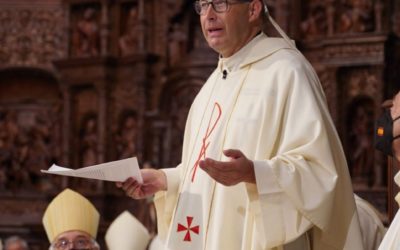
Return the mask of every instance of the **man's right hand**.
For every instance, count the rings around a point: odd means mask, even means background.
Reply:
[[[165,173],[163,171],[154,169],[140,169],[143,180],[143,183],[141,184],[133,178],[129,178],[124,182],[117,182],[116,185],[118,188],[122,188],[125,192],[127,196],[136,199],[142,199],[152,195],[159,191],[166,190],[167,188],[167,181]]]

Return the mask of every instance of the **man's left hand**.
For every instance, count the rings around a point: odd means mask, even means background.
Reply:
[[[199,162],[200,168],[206,172],[216,181],[226,186],[232,186],[237,184],[241,182],[256,183],[254,168],[253,162],[246,157],[240,150],[230,149],[223,151],[224,155],[230,158],[228,162],[218,161],[208,158]]]

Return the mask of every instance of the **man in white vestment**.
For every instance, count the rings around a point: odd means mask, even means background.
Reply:
[[[197,0],[194,8],[199,15],[203,33],[210,47],[220,54],[218,65],[194,100],[187,118],[183,146],[182,161],[176,168],[159,170],[151,169],[141,169],[144,183],[140,184],[132,178],[117,184],[132,198],[138,199],[155,194],[159,236],[165,245],[165,249],[176,250],[250,250],[281,249],[354,250],[363,249],[359,224],[348,169],[340,141],[330,116],[322,88],[312,67],[270,17],[262,0]],[[262,31],[263,24],[268,18],[284,38],[269,38]]]
[[[375,146],[380,150],[389,155],[391,155],[397,159],[397,161],[400,161],[400,92],[398,92],[391,103],[379,119],[378,118],[375,134]],[[400,250],[400,214],[397,212],[386,233],[379,247],[379,250]],[[396,184],[400,187],[400,172],[398,172],[394,178]],[[400,205],[400,194],[397,194],[395,198],[396,202]]]

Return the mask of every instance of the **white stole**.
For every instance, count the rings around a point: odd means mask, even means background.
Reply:
[[[246,73],[241,75],[239,79],[230,78],[224,79],[218,74],[214,87],[210,90],[208,103],[205,103],[203,114],[195,114],[202,117],[200,121],[197,135],[188,161],[182,164],[189,164],[183,169],[186,169],[185,177],[180,191],[177,205],[171,225],[169,237],[167,240],[167,245],[170,249],[174,249],[185,250],[183,249],[197,250],[204,249],[212,204],[215,185],[215,181],[199,168],[198,162],[206,158],[211,158],[217,160],[226,160],[222,153],[225,140],[226,129],[231,115],[235,106],[237,98],[247,75],[248,69]],[[232,91],[219,91],[219,86],[227,84],[232,86]]]

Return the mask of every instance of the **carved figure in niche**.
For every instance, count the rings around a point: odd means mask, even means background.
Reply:
[[[186,51],[186,47],[187,37],[184,31],[182,26],[178,23],[174,23],[172,26],[172,30],[169,34],[169,41],[168,45],[169,51],[169,59],[170,65],[174,65],[185,55]]]
[[[0,41],[2,41],[6,39],[5,35],[9,33],[12,27],[12,20],[11,15],[9,10],[0,10],[0,23],[3,25],[0,25],[0,35],[3,35],[1,36],[0,37]]]
[[[374,162],[373,131],[374,124],[373,123],[373,101],[367,97],[363,96],[358,96],[353,101],[349,109],[348,119],[349,133],[349,162],[352,178],[355,183],[359,183],[371,185],[373,181],[372,177]]]
[[[99,54],[99,45],[100,41],[99,32],[99,27],[97,21],[96,14],[96,10],[92,8],[87,8],[84,12],[82,19],[78,21],[73,31],[72,38],[72,51],[73,55],[78,56],[86,57],[91,56],[95,56]]]
[[[2,185],[12,189],[35,188],[35,190],[45,191],[50,190],[54,186],[47,177],[40,173],[40,169],[47,169],[54,159],[50,147],[52,139],[51,126],[51,116],[45,109],[38,112],[32,112],[32,110],[21,110],[17,112],[12,110],[0,112],[0,166],[4,167],[0,174],[0,179],[5,175],[6,179],[4,183],[0,180],[0,189]]]
[[[17,116],[16,112],[12,111],[8,111],[5,116],[5,123],[4,125],[6,129],[7,139],[6,138],[6,143],[8,147],[12,147],[12,146],[15,141],[17,136],[20,132],[17,122]]]
[[[347,92],[350,97],[354,98],[362,93],[369,96],[372,96],[377,95],[375,94],[379,92],[379,86],[382,84],[380,80],[378,80],[378,72],[375,71],[370,68],[364,68],[366,69],[362,69],[350,72],[350,73],[347,78],[348,84]]]
[[[365,32],[373,30],[373,26],[372,5],[371,1],[365,0],[349,0],[347,9],[340,17],[338,31],[342,33],[351,32]]]
[[[127,110],[122,113],[120,117],[118,133],[116,138],[117,144],[117,154],[119,159],[122,159],[131,157],[136,156],[137,152],[136,146],[137,140],[137,128],[138,130],[137,113],[132,110]]]
[[[97,130],[97,116],[91,113],[86,115],[82,121],[81,131],[80,134],[81,142],[80,144],[82,149],[81,152],[81,160],[80,162],[82,166],[88,166],[97,164],[97,143],[98,139]]]
[[[131,55],[137,51],[139,46],[139,40],[141,36],[139,27],[140,27],[139,23],[140,24],[138,8],[135,6],[130,9],[127,19],[126,26],[124,34],[120,37],[119,42],[119,46],[121,53],[122,56]]]
[[[306,20],[305,20],[300,24],[300,28],[304,37],[307,38],[314,38],[319,36],[324,35],[326,29],[326,25],[325,10],[321,3],[315,3],[311,2],[309,8],[309,14]]]
[[[51,151],[49,147],[51,139],[50,126],[50,122],[49,118],[44,114],[37,114],[35,117],[35,124],[30,128],[29,135],[29,143],[28,162],[27,162],[31,179],[36,188],[43,191],[49,190],[53,187],[48,178],[44,175],[40,173],[40,169],[44,169],[48,168],[51,163],[52,157]]]
[[[11,31],[15,25],[13,23],[10,11],[8,10],[0,10],[0,24],[1,22],[0,29],[0,62],[5,63],[9,61],[11,57],[12,53],[12,49],[10,45],[10,40],[14,39],[12,38],[14,37],[10,36]]]
[[[28,27],[31,23],[31,19],[32,15],[31,11],[25,9],[19,12],[19,22],[21,26],[21,28],[28,28]]]
[[[2,116],[0,123],[0,164],[4,168],[1,175],[5,175],[6,179],[3,185],[11,189],[16,189],[22,186],[26,186],[30,184],[29,175],[24,167],[24,164],[26,160],[27,152],[27,148],[23,142],[26,141],[25,137],[24,132],[20,130],[17,124],[17,117],[15,111],[5,111]],[[23,141],[20,139],[24,139]]]
[[[8,187],[12,189],[16,189],[22,187],[20,186],[27,187],[31,187],[32,181],[30,176],[29,165],[29,159],[30,143],[28,135],[25,131],[21,131],[15,139],[12,155],[12,162],[11,167],[8,172],[8,183],[9,183]]]

